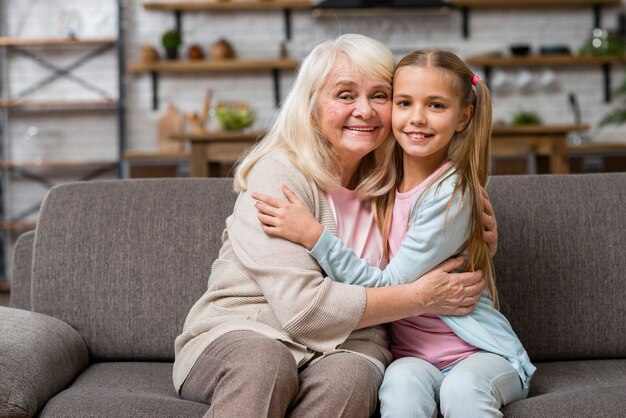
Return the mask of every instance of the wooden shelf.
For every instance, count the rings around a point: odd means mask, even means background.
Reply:
[[[622,56],[601,56],[560,54],[558,55],[541,55],[519,56],[508,56],[488,55],[468,57],[465,60],[468,65],[491,67],[525,67],[548,66],[573,66],[596,65],[619,63],[626,62],[626,58]]]
[[[218,131],[195,133],[182,133],[170,135],[170,138],[181,141],[202,142],[212,143],[253,142],[266,134],[266,131],[245,131]]]
[[[101,110],[115,110],[118,106],[117,100],[98,99],[94,100],[52,100],[30,99],[0,99],[0,107],[4,108],[17,109],[27,111],[78,111]]]
[[[516,7],[542,7],[544,6],[573,7],[604,5],[616,5],[621,4],[621,0],[450,0],[451,5],[459,7],[482,8],[493,8]]]
[[[589,125],[581,124],[582,125],[574,124],[573,125],[567,124],[562,125],[495,125],[492,129],[492,134],[494,137],[499,136],[510,136],[533,135],[544,134],[548,135],[553,134],[565,134],[569,132],[585,131],[589,129]]]
[[[626,154],[626,144],[618,143],[597,143],[592,142],[576,145],[572,145],[568,146],[568,150],[570,153],[593,154],[600,154],[621,153]]]
[[[190,158],[190,153],[182,151],[177,152],[171,151],[127,151],[123,153],[123,159],[130,161],[142,161],[165,160],[186,160]]]
[[[32,221],[0,221],[0,230],[6,230],[21,231],[34,230],[36,227],[36,222]]]
[[[293,70],[297,68],[300,63],[295,59],[287,58],[285,59],[252,59],[243,60],[239,59],[221,60],[166,60],[151,62],[137,62],[129,64],[129,72],[134,73],[150,73],[152,76],[152,107],[155,111],[159,107],[158,94],[158,74],[163,73],[204,73],[227,72],[254,72],[267,70],[272,72],[274,88],[274,100],[277,107],[280,101],[280,95],[279,70]]]
[[[85,46],[94,45],[113,45],[118,41],[114,38],[103,38],[81,39],[59,38],[24,38],[0,37],[0,46],[56,46],[79,45]]]
[[[154,72],[186,73],[201,72],[242,71],[277,70],[288,69],[295,69],[300,63],[294,59],[243,60],[236,59],[234,60],[167,60],[152,62],[139,62],[131,63],[128,70],[133,73]]]
[[[217,0],[215,1],[193,2],[177,2],[173,1],[155,2],[143,2],[143,8],[150,10],[177,11],[205,11],[228,10],[257,10],[280,9],[294,10],[299,9],[309,9],[312,5],[311,1],[293,0],[269,0],[259,1],[249,0],[239,1]]]
[[[603,27],[602,22],[602,7],[607,6],[616,6],[621,4],[621,0],[501,0],[450,0],[450,5],[460,9],[462,14],[462,32],[465,39],[469,38],[469,19],[470,9],[503,8],[511,7],[526,8],[533,8],[556,7],[563,8],[588,7],[592,8],[593,12],[593,28]]]
[[[69,161],[55,160],[45,161],[45,160],[40,163],[30,162],[21,163],[11,162],[0,162],[0,168],[5,169],[19,168],[30,169],[91,169],[103,166],[111,165],[111,166],[119,164],[116,160],[96,161]]]

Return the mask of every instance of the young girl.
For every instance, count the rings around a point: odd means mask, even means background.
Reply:
[[[305,245],[332,279],[340,282],[375,287],[411,282],[445,259],[461,254],[466,256],[466,269],[484,271],[486,290],[472,313],[461,317],[423,315],[391,323],[392,351],[396,359],[387,369],[380,391],[381,413],[383,417],[437,417],[438,407],[445,417],[501,417],[500,407],[527,396],[529,382],[535,370],[525,350],[506,319],[499,311],[492,261],[483,239],[481,188],[488,180],[492,113],[488,87],[453,53],[437,50],[418,50],[404,57],[397,66],[394,77],[392,125],[397,142],[389,168],[390,193],[372,200],[373,212],[387,246],[385,254],[390,261],[383,271],[361,260],[334,235],[320,226],[288,188],[282,188],[290,203],[263,195],[254,195],[266,233]]]

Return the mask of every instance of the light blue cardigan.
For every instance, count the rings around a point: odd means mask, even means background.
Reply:
[[[418,207],[414,207],[411,217],[410,226],[398,252],[384,270],[370,266],[367,261],[361,259],[336,236],[326,229],[310,253],[333,280],[343,283],[374,287],[411,283],[443,261],[459,253],[463,248],[468,237],[471,211],[468,194],[453,193],[456,178],[456,174],[449,175],[452,167],[423,196]],[[526,389],[536,369],[507,319],[498,311],[492,307],[492,303],[485,291],[472,313],[462,316],[439,316],[462,339],[479,349],[500,355],[507,359],[517,371]]]

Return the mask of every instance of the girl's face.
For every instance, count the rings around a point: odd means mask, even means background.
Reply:
[[[394,83],[392,125],[394,136],[403,149],[406,157],[443,161],[447,156],[449,145],[454,134],[463,130],[469,120],[472,110],[471,106],[461,107],[461,99],[456,92],[453,85],[451,76],[446,71],[436,68],[412,66],[403,66],[396,71]]]
[[[356,71],[345,55],[341,54],[329,76],[320,90],[317,103],[317,119],[322,133],[329,142],[334,153],[338,156],[342,166],[344,178],[351,176],[363,157],[380,146],[389,137],[391,130],[391,85],[387,80],[370,78]]]

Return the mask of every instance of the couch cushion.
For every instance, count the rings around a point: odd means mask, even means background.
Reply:
[[[114,363],[97,363],[85,370],[70,387],[51,399],[40,414],[39,418],[88,418],[92,417],[123,418],[159,418],[202,417],[208,408],[207,405],[180,399],[174,390],[171,377],[172,371],[172,363],[159,363],[118,362]]]
[[[89,359],[86,347],[79,335],[68,325],[57,319],[28,311],[0,306],[0,418],[17,417],[22,418],[34,416],[41,407],[53,396],[69,385],[80,372],[87,367]]]
[[[219,250],[226,217],[231,213],[235,197],[230,179],[177,179],[113,180],[67,184],[53,188],[46,197],[40,213],[35,237],[32,279],[32,309],[61,319],[76,329],[87,344],[92,360],[173,360],[175,339],[191,306],[204,293],[212,262]]]
[[[495,259],[497,285],[500,295],[502,309],[523,342],[533,361],[554,361],[571,359],[626,358],[626,311],[625,296],[626,248],[626,173],[606,174],[519,176],[493,176],[488,188],[498,220],[499,246]]]
[[[538,370],[531,383],[531,390],[528,398],[511,404],[502,409],[507,418],[539,417],[562,418],[612,418],[626,416],[626,360],[596,360],[592,361],[577,361],[546,363],[537,363]]]
[[[11,281],[11,306],[16,308],[30,310],[31,308],[31,282],[32,262],[33,246],[35,231],[28,231],[20,236],[16,242],[14,249],[14,256],[12,269],[13,273]]]

